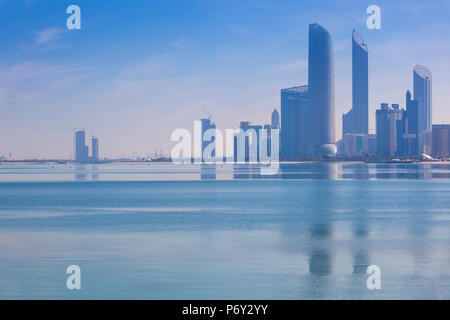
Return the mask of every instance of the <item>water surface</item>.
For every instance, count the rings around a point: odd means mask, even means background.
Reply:
[[[57,298],[68,299],[138,298],[143,299],[450,299],[450,164],[282,164],[280,174],[273,176],[261,176],[257,167],[241,166],[176,166],[169,164],[137,164],[126,163],[94,165],[0,165],[0,298],[39,299]],[[66,290],[66,267],[73,264],[79,265],[82,271],[82,290]],[[366,286],[366,268],[374,263],[382,270],[381,290],[368,290]]]

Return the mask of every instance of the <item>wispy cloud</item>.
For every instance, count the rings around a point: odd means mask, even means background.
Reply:
[[[67,65],[57,65],[39,62],[28,61],[8,66],[0,65],[0,74],[2,74],[0,81],[0,103],[13,103],[28,102],[38,97],[44,96],[55,89],[59,89],[68,86],[83,77],[88,76],[88,68],[84,67],[71,66]]]
[[[34,40],[36,45],[41,45],[49,43],[54,41],[58,39],[58,38],[64,31],[64,29],[57,27],[52,27],[36,32]]]

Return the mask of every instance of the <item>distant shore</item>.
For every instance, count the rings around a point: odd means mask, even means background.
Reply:
[[[121,160],[117,160],[93,162],[76,162],[67,160],[12,160],[8,161],[0,161],[0,165],[12,164],[19,165],[33,164],[52,165],[78,165],[89,164],[93,165],[108,164],[167,164],[173,163],[170,161],[140,161],[132,160],[128,161]],[[389,160],[369,161],[347,160],[343,160],[339,159],[334,161],[333,160],[319,161],[280,161],[281,164],[308,164],[321,163],[326,164],[330,163],[340,164],[338,163],[355,164],[371,164],[375,163],[398,164],[417,163],[436,164],[450,164],[450,161],[440,160],[407,160],[401,161]],[[217,165],[237,164],[241,165],[245,163],[233,163],[235,162],[228,163],[224,162],[223,164],[219,164]]]

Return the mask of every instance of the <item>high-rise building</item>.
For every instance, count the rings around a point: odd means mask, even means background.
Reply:
[[[352,35],[352,108],[348,113],[343,115],[343,135],[347,133],[368,134],[368,49],[363,40],[357,32],[353,30]]]
[[[244,143],[244,157],[245,161],[250,161],[254,160],[259,161],[260,148],[259,144],[260,132],[263,128],[263,126],[259,125],[253,125],[248,121],[241,121],[240,124],[240,128],[244,134],[244,140],[240,142],[237,136],[234,137],[234,161],[239,161],[238,152],[238,147],[241,147],[239,143]],[[268,134],[270,134],[271,126],[266,124],[264,127],[267,131],[268,129]],[[270,143],[268,140],[268,148],[270,148],[269,143]]]
[[[205,159],[204,155],[205,150],[207,146],[214,142],[215,145],[215,140],[214,136],[210,141],[205,141],[203,140],[205,132],[210,129],[216,129],[216,125],[212,122],[210,118],[206,119],[201,119],[201,128],[202,144],[201,142],[202,148],[202,161],[209,161],[212,159]],[[215,149],[213,149],[211,153],[211,157],[215,157]]]
[[[364,134],[347,133],[342,137],[340,154],[348,157],[355,156],[361,156],[367,154],[369,149],[368,142],[368,135]]]
[[[414,67],[413,74],[414,100],[418,100],[418,106],[419,112],[418,123],[419,135],[418,139],[419,153],[430,153],[431,143],[429,138],[432,124],[432,74],[427,68],[421,65],[417,65]]]
[[[395,105],[396,109],[393,118],[392,116],[393,125],[395,125],[395,142],[394,140],[395,145],[391,148],[394,150],[396,156],[401,157],[407,154],[406,145],[405,135],[407,131],[407,125],[406,110],[400,110],[398,105]]]
[[[75,132],[75,160],[80,161],[85,161],[89,159],[89,150],[88,146],[85,145],[85,131],[83,130],[79,130]]]
[[[412,100],[410,91],[408,90],[406,93],[406,112],[404,112],[403,117],[401,121],[397,123],[397,156],[402,157],[408,156],[413,157],[417,156],[418,152],[418,118],[419,114],[418,109],[418,100]]]
[[[390,157],[397,155],[398,147],[398,135],[399,129],[397,129],[398,125],[404,122],[402,122],[405,112],[405,111],[400,109],[398,104],[392,104],[392,108],[389,112],[389,143]],[[399,131],[402,132],[404,131]]]
[[[350,109],[345,115],[345,112],[342,116],[342,137],[344,137],[344,135],[353,133],[354,132],[353,117],[353,109]]]
[[[311,155],[325,156],[336,154],[335,137],[335,97],[334,62],[334,55],[332,41],[331,37],[328,31],[317,23],[309,25],[308,75],[308,122],[309,126],[308,131],[308,150]]]
[[[375,134],[368,134],[368,139],[367,137],[368,145],[368,154],[371,156],[375,156],[377,153],[377,135]]]
[[[382,103],[380,109],[376,110],[377,156],[384,158],[390,158],[394,157],[397,153],[397,145],[398,141],[397,137],[399,129],[398,130],[397,126],[402,124],[402,122],[405,112],[404,110],[400,109],[398,104],[393,104],[391,109],[387,103]]]
[[[308,86],[298,86],[281,90],[281,129],[280,133],[281,143],[281,156],[286,159],[293,159],[307,155],[308,121]]]
[[[99,141],[97,137],[92,137],[92,160],[99,160]]]
[[[419,104],[417,100],[412,100],[411,96],[411,92],[407,89],[406,98],[406,113],[408,121],[407,129],[407,133],[412,134],[418,134],[419,132]]]
[[[361,134],[368,134],[368,59],[368,49],[362,38],[353,30],[352,37],[352,109],[354,110],[353,121],[353,125],[354,133]]]
[[[260,159],[260,132],[263,128],[263,126],[259,125],[250,125],[245,129],[248,130],[254,130],[255,135],[250,135],[246,136],[246,160],[250,161],[255,159],[250,158],[255,154],[252,154],[253,150],[256,150],[256,160],[259,161]]]
[[[278,112],[275,107],[273,113],[272,111],[271,120],[271,128],[274,129],[280,129],[280,117]]]
[[[432,153],[434,157],[439,158],[450,158],[450,124],[440,124],[438,125],[432,125],[432,148],[433,152]]]
[[[377,146],[377,156],[387,158],[390,156],[389,143],[389,105],[386,103],[382,103],[380,109],[376,110],[376,124]]]
[[[271,156],[272,156],[271,149],[272,145],[271,136],[271,129],[276,129],[280,130],[280,116],[278,112],[275,108],[271,116],[271,125],[267,127],[265,126],[266,131],[267,129],[268,145],[268,155]],[[280,146],[281,144],[281,136],[279,133],[278,145]]]

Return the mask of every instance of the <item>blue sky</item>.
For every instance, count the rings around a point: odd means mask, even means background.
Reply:
[[[273,108],[279,108],[280,88],[307,84],[308,23],[318,22],[330,31],[334,42],[336,83],[336,119],[337,137],[341,136],[341,115],[351,107],[351,33],[353,29],[362,35],[369,48],[370,129],[374,132],[374,112],[381,102],[404,104],[405,90],[412,87],[412,70],[415,64],[423,64],[433,72],[433,123],[450,123],[450,20],[450,1],[391,1],[240,1],[192,0],[170,1],[135,0],[131,1],[79,1],[0,0],[0,155],[12,154],[18,158],[69,158],[72,154],[73,128],[85,127],[89,135],[94,134],[100,137],[101,156],[114,157],[149,154],[162,148],[167,154],[171,149],[170,134],[176,128],[192,129],[194,120],[211,115],[219,128],[234,128],[242,119],[262,124],[268,122]],[[366,9],[371,3],[381,6],[382,30],[367,30],[366,25]],[[81,7],[82,30],[66,30],[66,9],[72,3]]]

